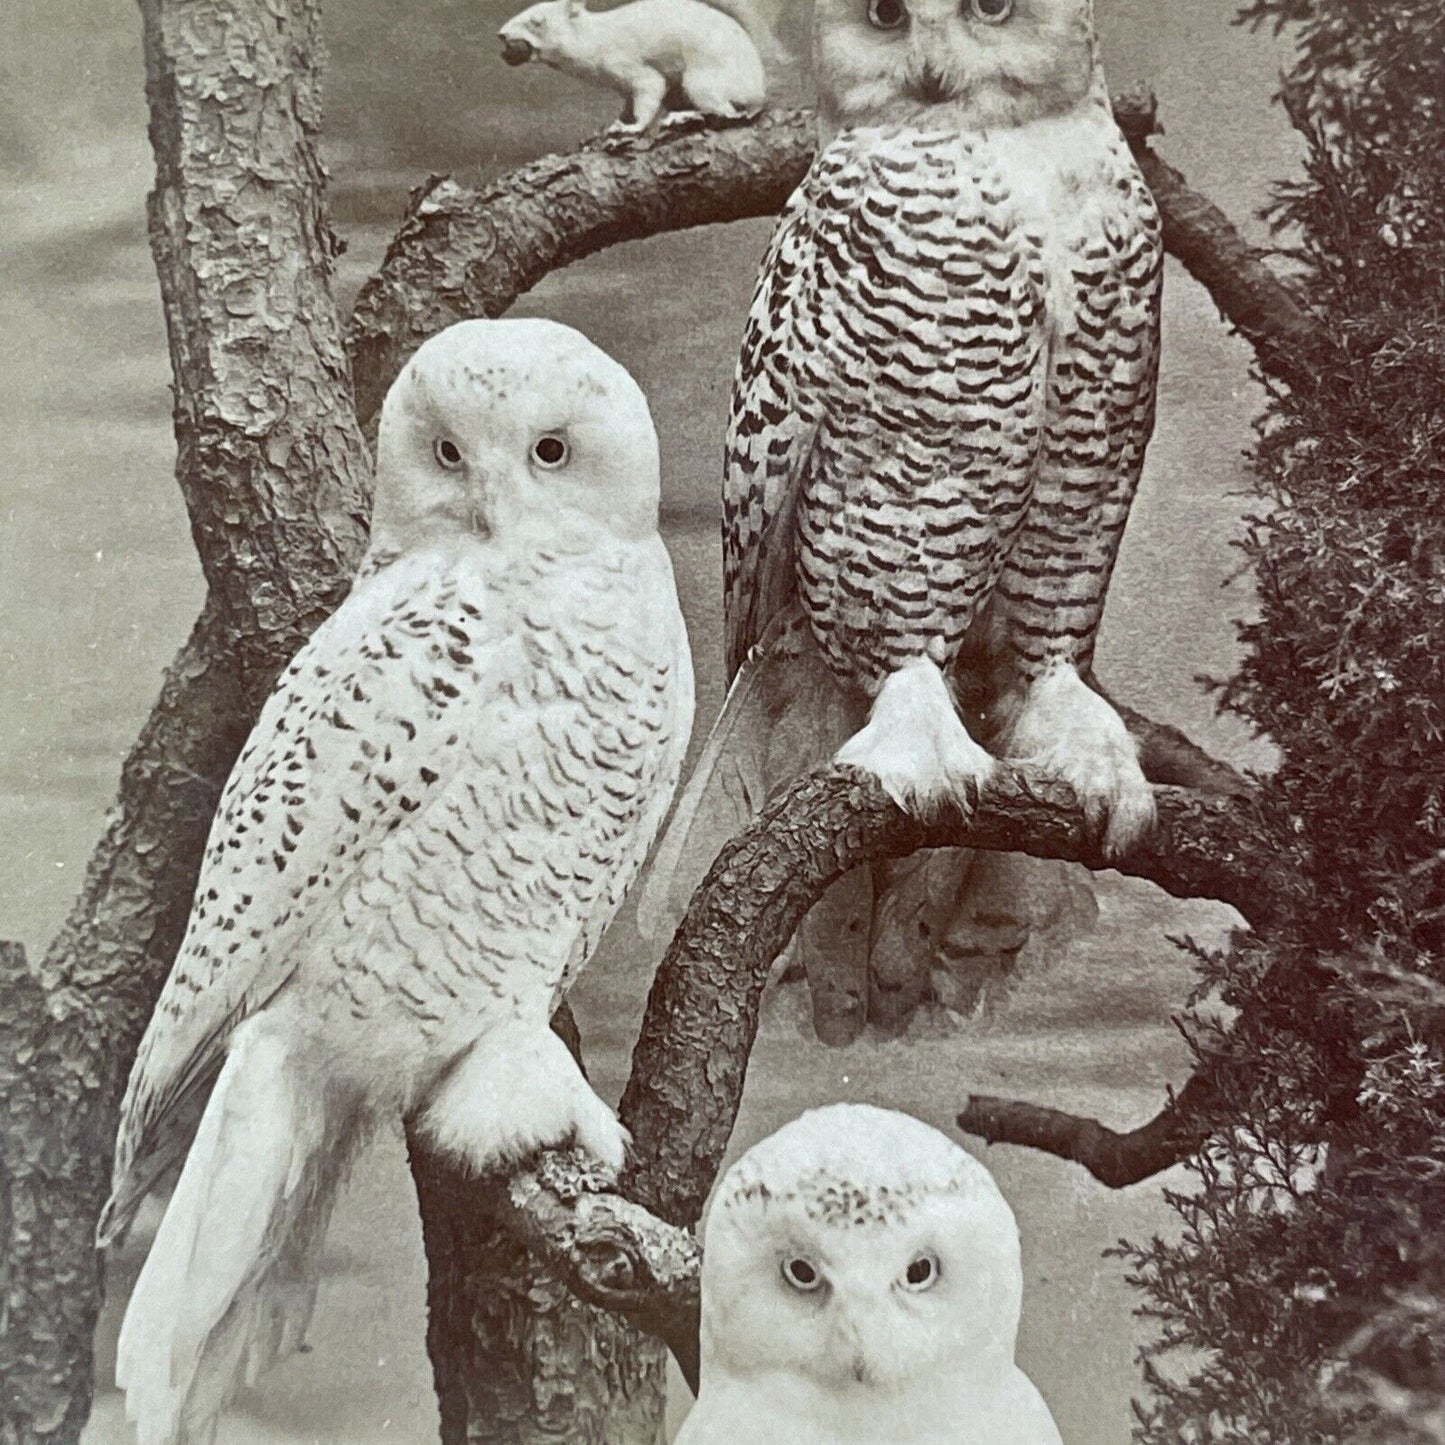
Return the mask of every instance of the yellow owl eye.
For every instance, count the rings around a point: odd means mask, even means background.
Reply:
[[[433,447],[434,455],[439,465],[448,470],[456,470],[461,467],[463,460],[460,450],[454,442],[447,438],[439,438],[434,441]]]
[[[940,1264],[935,1254],[928,1252],[916,1258],[910,1263],[899,1282],[903,1287],[911,1292],[922,1292],[931,1288],[938,1280],[941,1270]]]
[[[532,451],[536,463],[545,469],[554,470],[565,464],[570,454],[568,444],[564,438],[555,434],[541,436],[534,444]]]
[[[907,23],[908,16],[906,6],[899,0],[869,0],[867,13],[869,21],[874,27],[883,30],[897,29]]]
[[[1014,6],[1014,0],[969,0],[969,7],[974,17],[985,23],[996,24],[1003,22],[1011,16]]]
[[[821,1288],[824,1282],[821,1272],[805,1258],[794,1257],[783,1260],[781,1271],[784,1281],[791,1287],[801,1293],[811,1293]]]

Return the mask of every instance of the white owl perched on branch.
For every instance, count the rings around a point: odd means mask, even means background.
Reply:
[[[659,454],[645,397],[623,368],[570,328],[532,320],[462,322],[424,344],[391,387],[380,422],[372,546],[348,600],[313,636],[280,680],[233,772],[212,831],[185,940],[140,1049],[126,1096],[102,1244],[121,1234],[149,1186],[185,1148],[185,1106],[209,1088],[206,1111],[124,1318],[116,1370],[143,1445],[203,1441],[234,1386],[298,1343],[308,1320],[331,1197],[348,1160],[376,1122],[406,1117],[432,1146],[479,1170],[572,1137],[612,1168],[622,1166],[626,1134],[548,1025],[555,1006],[617,910],[671,801],[691,728],[694,679],[670,561],[658,533]]]
[[[763,265],[738,363],[726,449],[724,540],[729,699],[654,872],[645,918],[656,926],[666,872],[679,879],[668,902],[675,913],[717,846],[773,789],[833,755],[876,773],[902,806],[923,810],[945,797],[967,802],[993,764],[961,722],[949,688],[965,670],[984,682],[993,745],[1067,779],[1117,854],[1152,823],[1152,800],[1131,739],[1114,709],[1085,681],[1114,563],[1154,422],[1163,251],[1158,212],[1110,111],[1090,0],[816,0],[814,46],[823,145],[784,212]]]
[[[1020,1244],[1013,1214],[986,1168],[940,1132],[909,1116],[863,1105],[837,1105],[807,1113],[749,1150],[725,1175],[709,1212],[702,1275],[701,1367],[698,1400],[676,1443],[686,1445],[1059,1445],[1060,1437],[1045,1401],[1013,1360],[1022,1304]]]

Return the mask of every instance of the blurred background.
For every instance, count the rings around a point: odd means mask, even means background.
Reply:
[[[201,578],[175,482],[165,328],[145,236],[144,198],[151,179],[137,10],[124,0],[7,0],[0,14],[0,631],[0,934],[41,951],[74,895],[129,747],[201,602]],[[809,1104],[856,1097],[907,1109],[946,1127],[969,1091],[1015,1094],[1132,1125],[1151,1114],[1189,1065],[1170,1018],[1189,990],[1192,972],[1167,935],[1217,939],[1231,917],[1212,905],[1177,905],[1141,886],[1103,879],[1098,926],[1065,949],[1030,962],[1005,1002],[985,1016],[921,1018],[905,1039],[826,1051],[810,1039],[806,1002],[785,988],[770,999],[733,1148],[739,1150]],[[1099,675],[1120,696],[1240,764],[1263,764],[1267,751],[1214,711],[1197,677],[1231,670],[1234,619],[1250,609],[1248,580],[1236,577],[1250,421],[1258,403],[1245,346],[1225,333],[1207,296],[1170,264],[1159,427],[1110,598],[1100,650]],[[411,187],[435,171],[478,180],[579,140],[617,115],[617,98],[537,67],[501,65],[494,31],[522,6],[486,0],[338,0],[328,11],[326,159],[331,167],[333,220],[348,244],[336,282],[345,305],[379,260]],[[720,685],[717,502],[722,425],[738,338],[769,222],[705,229],[618,248],[549,278],[518,308],[574,323],[625,362],[648,391],[663,442],[665,528],[680,574],[699,663],[700,720],[714,714]],[[437,1422],[423,1346],[423,1264],[409,1181],[395,1139],[368,1155],[335,1223],[312,1352],[288,1364],[239,1402],[220,1443],[434,1441]],[[1027,1276],[1021,1361],[1044,1390],[1071,1445],[1126,1441],[1142,1338],[1120,1263],[1100,1257],[1116,1240],[1174,1228],[1157,1180],[1116,1195],[1067,1166],[1006,1149],[986,1156],[1021,1219]],[[1167,132],[1159,148],[1257,240],[1270,181],[1294,170],[1298,153],[1272,96],[1280,61],[1277,42],[1233,27],[1233,0],[1097,0],[1112,84],[1153,83]],[[623,917],[577,998],[592,1070],[604,1094],[619,1092],[653,964]],[[110,1378],[119,1308],[148,1242],[143,1228],[111,1266],[111,1301],[100,1334],[100,1388],[87,1445],[130,1440]],[[806,45],[801,4],[785,38]]]

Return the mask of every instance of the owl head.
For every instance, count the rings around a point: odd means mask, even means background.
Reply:
[[[462,321],[433,336],[418,349],[390,387],[379,420],[372,549],[401,552],[456,534],[542,544],[607,536],[638,540],[657,529],[660,469],[657,437],[644,394],[625,369],[576,330],[544,319]]]
[[[1097,58],[1092,0],[815,0],[814,51],[821,118],[825,127],[918,122],[937,112],[942,123],[974,127],[1018,125],[1072,108],[1092,93],[1103,93]]]
[[[926,1382],[970,1379],[1011,1367],[1023,1293],[1019,1241],[1013,1214],[985,1167],[942,1133],[906,1115],[861,1105],[836,1105],[807,1113],[748,1151],[724,1177],[709,1214],[702,1277],[702,1385],[714,1374],[764,1387],[780,1378],[819,1397],[865,1409],[870,1397],[897,1397]]]

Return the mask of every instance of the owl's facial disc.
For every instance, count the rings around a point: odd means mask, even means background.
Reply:
[[[1096,81],[1092,0],[815,0],[814,46],[820,117],[825,133],[851,125],[927,123],[971,128],[1021,125],[1068,110],[1088,97]]]
[[[587,547],[608,536],[637,540],[656,530],[659,481],[657,439],[643,394],[623,368],[572,329],[541,320],[461,322],[428,341],[410,361],[386,398],[378,439],[374,536],[390,549],[402,551],[456,534],[520,545]]]

